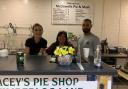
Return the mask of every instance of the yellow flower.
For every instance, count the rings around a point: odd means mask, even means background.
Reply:
[[[60,48],[58,46],[54,52],[55,55],[60,55],[61,53]]]
[[[62,55],[64,55],[68,54],[68,51],[64,50],[61,51]]]
[[[67,50],[68,48],[68,46],[64,46],[63,49]]]
[[[70,54],[74,54],[75,49],[71,47],[69,47],[69,52]]]
[[[67,55],[68,54],[73,55],[75,50],[73,47],[65,46],[61,47],[57,47],[54,52],[55,55],[58,56]]]

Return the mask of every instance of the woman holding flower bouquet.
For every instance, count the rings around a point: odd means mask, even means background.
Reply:
[[[56,42],[53,43],[47,48],[46,53],[49,55],[55,55],[54,52],[55,51],[57,47],[65,47],[63,46],[73,47],[73,45],[68,42],[67,34],[68,33],[64,31],[60,31],[57,35]]]

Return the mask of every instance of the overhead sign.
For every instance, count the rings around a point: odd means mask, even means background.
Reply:
[[[97,81],[87,81],[87,76],[85,75],[10,75],[12,76],[7,75],[3,75],[1,76],[0,77],[0,89],[97,89]],[[90,86],[91,84],[91,88]]]
[[[88,18],[89,19],[93,20],[93,5],[91,1],[89,0],[52,0],[52,24],[81,24],[83,20]]]

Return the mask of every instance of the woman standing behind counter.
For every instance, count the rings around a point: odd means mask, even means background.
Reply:
[[[60,31],[57,35],[56,42],[53,43],[47,48],[46,53],[49,55],[54,55],[54,52],[57,46],[72,46],[73,48],[73,45],[68,42],[67,34],[68,33],[64,31]]]
[[[44,53],[45,51],[46,46],[47,48],[47,39],[46,41],[43,37],[42,39],[43,29],[43,28],[40,24],[36,23],[37,24],[34,24],[32,28],[33,36],[33,37],[27,39],[25,43],[25,48],[24,53],[32,55],[39,55]]]

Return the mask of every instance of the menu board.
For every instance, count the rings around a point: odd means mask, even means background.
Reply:
[[[52,0],[52,24],[81,24],[83,20],[88,18],[89,19],[93,20],[93,5],[91,1],[92,0]]]

